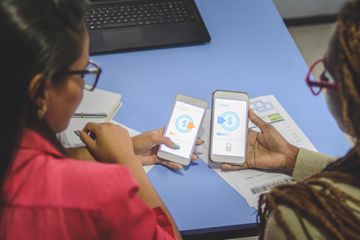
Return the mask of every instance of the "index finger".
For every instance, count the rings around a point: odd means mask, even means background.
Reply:
[[[202,145],[202,144],[206,142],[200,138],[198,138],[196,142],[196,146]]]
[[[246,163],[239,165],[226,163],[222,163],[221,165],[221,169],[224,171],[233,171],[240,170],[248,168],[247,167]]]
[[[163,165],[171,169],[176,170],[182,170],[185,168],[182,165],[177,163],[161,159],[160,159],[159,163],[162,165]]]
[[[265,121],[255,114],[255,112],[251,109],[249,109],[249,117],[252,122],[258,127],[259,127],[261,131],[264,131],[265,129],[268,125],[269,124],[265,122]]]

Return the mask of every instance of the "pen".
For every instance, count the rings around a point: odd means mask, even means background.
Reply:
[[[96,137],[94,133],[93,132],[89,132],[88,134],[94,141],[96,138]],[[74,132],[80,139],[80,130],[74,130]]]
[[[75,113],[73,114],[73,118],[106,118],[107,116],[107,114],[105,113],[86,113],[82,112],[80,113]]]

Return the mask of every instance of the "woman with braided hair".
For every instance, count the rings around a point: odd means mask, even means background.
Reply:
[[[360,1],[351,1],[345,5],[339,15],[337,26],[324,59],[318,60],[310,70],[306,80],[312,92],[317,96],[324,88],[328,105],[340,128],[354,139],[354,147],[343,157],[336,159],[304,149],[300,149],[290,144],[279,134],[275,128],[264,122],[250,110],[249,114],[250,118],[262,131],[258,133],[249,130],[248,158],[242,166],[225,164],[222,165],[223,170],[236,170],[248,168],[277,169],[287,170],[298,183],[274,187],[271,192],[264,194],[260,197],[259,204],[260,239],[360,239],[360,106]],[[314,82],[312,69],[322,67],[322,73]]]

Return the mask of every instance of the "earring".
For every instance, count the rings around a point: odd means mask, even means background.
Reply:
[[[47,111],[47,106],[44,104],[42,104],[37,110],[37,116],[40,121],[45,115]]]

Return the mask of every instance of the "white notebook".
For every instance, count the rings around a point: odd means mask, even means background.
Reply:
[[[92,118],[83,117],[85,118],[72,118],[69,125],[67,129],[58,135],[59,139],[65,148],[72,147],[80,147],[84,145],[77,135],[73,132],[76,130],[81,130],[89,122],[93,122],[98,123],[111,121],[113,117],[121,106],[122,104],[121,99],[121,95],[116,93],[104,90],[98,89],[93,90],[95,91],[84,91],[84,95],[80,105],[79,106],[76,111],[76,113],[104,113],[108,116],[104,117]]]
[[[98,89],[93,90],[95,91],[84,91],[84,95],[82,100],[79,106],[76,111],[76,113],[105,113],[108,115],[106,118],[107,121],[110,121],[115,114],[119,107],[121,102],[121,95],[116,93],[104,90]]]

